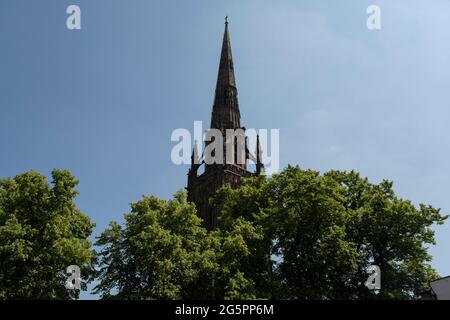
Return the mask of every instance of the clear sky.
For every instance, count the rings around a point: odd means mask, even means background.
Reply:
[[[122,221],[122,215],[145,193],[168,199],[177,190],[186,186],[187,166],[175,166],[170,159],[172,131],[177,128],[193,128],[193,120],[202,120],[209,124],[223,32],[224,17],[228,15],[243,126],[254,128],[280,128],[280,161],[282,168],[291,163],[323,172],[330,169],[357,170],[374,182],[386,178],[394,181],[395,190],[402,197],[441,208],[444,213],[450,212],[450,18],[450,2],[443,0],[316,0],[302,1],[236,0],[232,1],[204,0],[94,0],[0,0],[0,177],[12,176],[33,169],[48,175],[53,168],[68,168],[80,181],[77,205],[97,223],[96,236],[113,220]],[[436,229],[438,245],[430,250],[434,257],[433,265],[441,275],[450,275],[450,222]],[[66,8],[72,4],[80,5],[82,14],[82,30],[70,31],[66,28]],[[381,7],[382,30],[371,31],[366,28],[366,9],[371,3]]]

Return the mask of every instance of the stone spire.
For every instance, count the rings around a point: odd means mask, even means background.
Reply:
[[[229,163],[225,161],[221,164],[217,163],[209,164],[205,160],[208,155],[205,149],[200,157],[195,144],[192,155],[192,164],[188,174],[188,201],[194,203],[199,216],[203,219],[204,226],[210,230],[214,229],[218,224],[218,215],[220,209],[210,202],[210,199],[216,195],[217,190],[226,185],[228,185],[235,189],[242,186],[242,178],[249,178],[257,176],[263,172],[264,168],[261,161],[262,155],[262,151],[258,141],[255,160],[257,167],[257,174],[247,170],[247,160],[251,155],[248,149],[247,139],[240,139],[245,133],[245,128],[241,128],[237,92],[228,26],[228,20],[226,19],[217,81],[211,121],[211,129],[220,129],[224,137],[224,158],[227,153],[225,148],[227,141],[236,139],[237,144],[240,140],[245,142],[244,149],[245,163],[240,163],[237,159],[242,159],[236,144],[235,154],[235,163]],[[226,129],[234,129],[236,134],[228,140],[226,134]],[[205,141],[205,148],[212,142],[213,141]],[[200,166],[204,166],[204,171],[200,173],[199,170]],[[196,165],[195,162],[201,162]]]
[[[223,131],[227,129],[235,129],[240,128],[240,116],[237,93],[237,91],[233,63],[227,17],[225,23],[225,28],[222,47],[220,62],[214,100],[211,123],[211,128],[219,129]]]

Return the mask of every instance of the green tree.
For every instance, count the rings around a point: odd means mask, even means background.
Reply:
[[[220,190],[212,201],[219,211],[219,227],[209,232],[203,228],[194,206],[187,202],[186,192],[178,192],[172,200],[167,201],[148,196],[132,205],[131,213],[125,215],[124,227],[115,222],[99,237],[97,243],[101,248],[98,275],[99,282],[95,291],[105,298],[140,299],[341,299],[411,299],[417,297],[437,275],[430,265],[429,245],[434,244],[433,224],[442,224],[447,217],[440,214],[438,209],[423,205],[416,207],[409,201],[397,198],[389,181],[372,184],[355,172],[331,171],[325,174],[290,166],[279,174],[245,180],[242,188],[234,189],[226,186]],[[368,277],[366,270],[369,265],[378,265],[381,269],[381,291],[371,292],[364,284]]]
[[[342,188],[345,199],[344,204],[348,210],[352,212],[352,218],[347,224],[347,238],[356,243],[358,252],[362,255],[362,261],[359,265],[357,275],[349,285],[350,291],[347,296],[352,297],[367,298],[370,294],[364,286],[358,285],[359,279],[366,277],[365,268],[370,264],[379,265],[382,275],[382,282],[381,289],[377,298],[384,299],[412,299],[418,297],[428,286],[430,281],[435,280],[438,276],[429,263],[433,259],[428,252],[429,246],[435,244],[433,225],[442,225],[448,216],[440,215],[440,210],[428,205],[421,204],[416,208],[410,201],[399,198],[394,194],[392,182],[384,180],[379,184],[372,184],[353,171],[349,172],[329,171],[326,175],[339,183]]]
[[[261,236],[250,223],[238,218],[229,231],[217,230],[209,233],[201,224],[201,220],[197,215],[194,205],[187,202],[186,192],[177,192],[172,200],[168,201],[146,196],[138,202],[131,205],[131,212],[125,215],[124,228],[114,221],[98,238],[97,245],[102,247],[99,257],[99,269],[97,275],[99,282],[94,291],[106,299],[176,299],[180,298],[229,299],[241,297],[254,298],[253,283],[240,271],[240,267],[251,253],[247,245],[248,241]]]
[[[220,227],[224,228],[238,217],[252,223],[254,227],[263,229],[263,239],[255,243],[255,254],[248,265],[247,274],[251,274],[259,297],[286,299],[329,299],[338,297],[339,287],[344,285],[355,271],[360,257],[353,242],[345,237],[346,222],[350,219],[350,214],[343,204],[345,200],[338,183],[313,171],[305,171],[289,166],[285,171],[270,178],[262,177],[247,181],[243,187],[236,190],[225,188],[220,191],[214,203],[223,209],[220,218]]]
[[[245,186],[239,189],[223,188],[216,197],[215,202],[221,209],[220,228],[224,228],[239,217],[251,223],[254,228],[263,228],[263,240],[254,244],[256,254],[252,256],[252,263],[248,264],[250,280],[254,282],[258,296],[276,298],[301,299],[409,299],[417,297],[437,275],[429,264],[431,257],[427,251],[429,246],[435,243],[432,225],[443,223],[447,217],[440,214],[438,209],[420,204],[418,209],[409,201],[398,198],[392,188],[392,182],[383,181],[379,184],[372,184],[355,172],[330,171],[322,176],[317,172],[290,166],[283,171],[269,178],[262,177],[246,181]],[[368,290],[364,284],[368,277],[366,270],[369,265],[377,265],[381,268],[382,289],[376,293]]]
[[[14,178],[0,179],[0,299],[67,299],[78,298],[79,290],[67,290],[64,285],[67,279],[66,268],[71,265],[78,265],[81,270],[81,276],[86,278],[93,269],[94,255],[88,238],[91,234],[94,226],[90,219],[77,208],[73,200],[77,193],[75,186],[79,183],[68,171],[54,170],[52,174],[53,179],[51,187],[44,176],[36,172],[30,172],[18,175]],[[82,288],[86,289],[86,281],[82,281]]]

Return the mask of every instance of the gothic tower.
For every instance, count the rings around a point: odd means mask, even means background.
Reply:
[[[239,188],[241,185],[241,178],[247,178],[259,175],[263,170],[263,166],[261,162],[261,150],[258,136],[256,156],[253,156],[248,150],[247,145],[247,141],[244,137],[243,156],[243,161],[238,161],[239,152],[235,148],[234,157],[234,161],[230,162],[225,160],[226,150],[226,134],[228,129],[238,130],[245,135],[245,128],[241,127],[237,88],[235,79],[234,70],[228,26],[228,22],[226,17],[221,54],[210,128],[220,130],[223,136],[224,160],[220,163],[205,163],[205,156],[198,156],[197,145],[195,142],[191,160],[191,167],[188,173],[188,183],[187,187],[188,195],[188,200],[195,204],[199,215],[203,220],[205,227],[211,230],[217,226],[217,209],[209,203],[209,199],[214,196],[217,190],[227,184],[234,188]],[[252,158],[256,164],[256,172],[254,173],[247,170],[247,159]],[[199,175],[199,168],[204,165],[204,172]],[[206,146],[213,142],[205,142]]]

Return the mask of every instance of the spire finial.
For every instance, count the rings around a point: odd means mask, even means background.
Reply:
[[[226,16],[225,19],[225,24],[228,25],[228,16]]]

